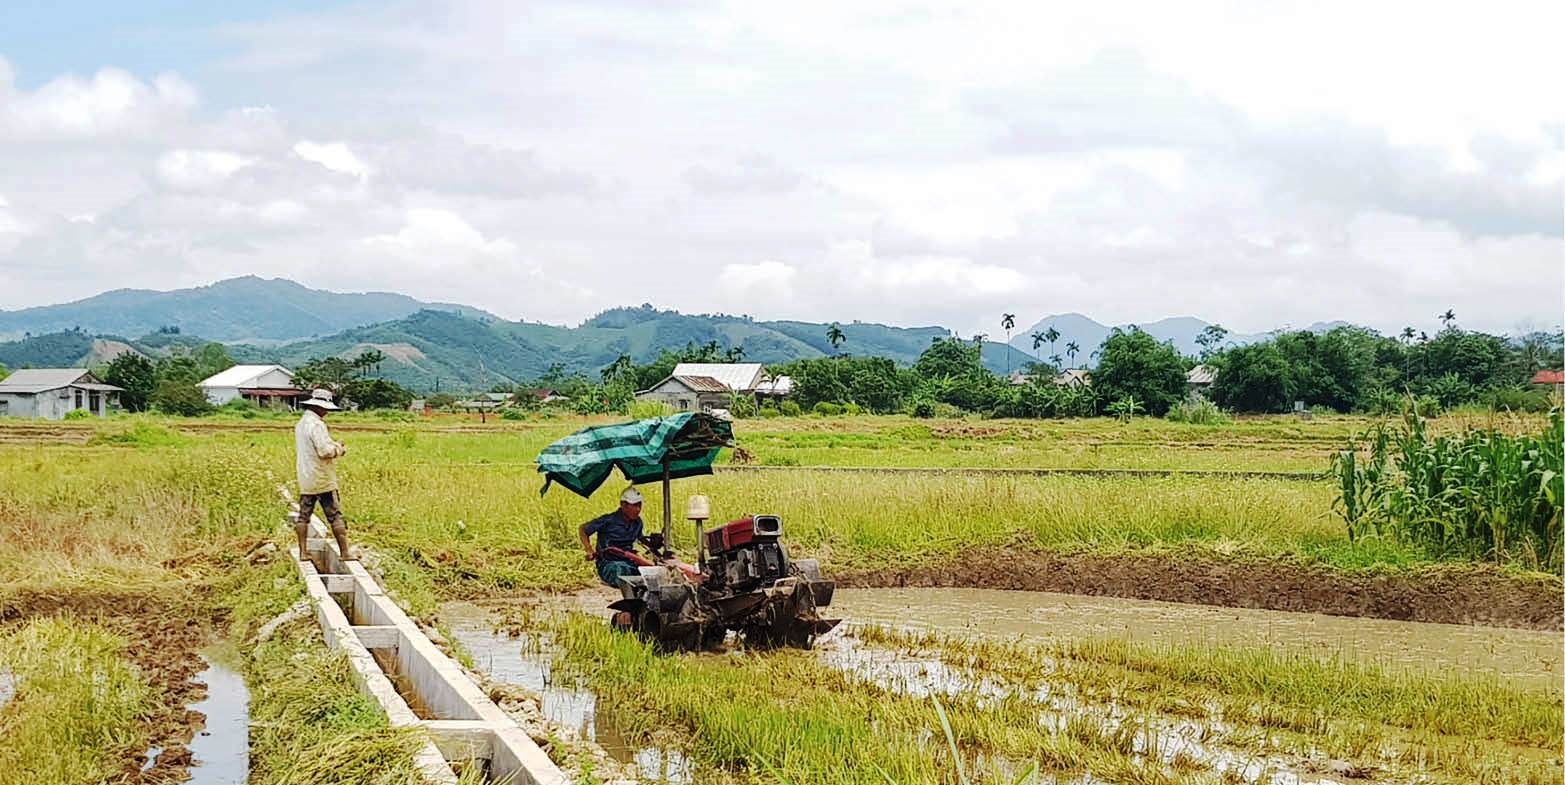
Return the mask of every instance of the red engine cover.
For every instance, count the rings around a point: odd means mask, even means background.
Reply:
[[[754,537],[754,516],[740,519],[706,532],[708,552],[713,554],[722,553],[737,547],[750,543]]]

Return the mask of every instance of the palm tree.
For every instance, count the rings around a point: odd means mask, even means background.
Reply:
[[[1054,344],[1061,335],[1059,331],[1052,325],[1051,325],[1044,334],[1045,339],[1048,341],[1051,347],[1051,354],[1055,354]]]
[[[846,337],[839,324],[834,322],[827,328],[826,335],[828,341],[835,352],[839,345],[845,341]]]
[[[973,337],[973,341],[979,352],[981,364],[982,345],[987,338],[987,334],[983,333],[976,333]]]
[[[1062,357],[1058,354],[1053,354],[1050,359],[1054,364],[1057,370],[1062,366]]]
[[[1454,310],[1448,309],[1438,317],[1442,322],[1444,327],[1448,329],[1455,318]]]
[[[741,345],[737,345],[729,348],[725,353],[725,361],[731,363],[738,363],[743,361],[745,354],[745,348]]]
[[[1416,332],[1412,326],[1405,326],[1399,335],[1405,344],[1410,344],[1416,334]]]
[[[1002,313],[1001,327],[1006,331],[1006,341],[1008,347],[1009,345],[1011,331],[1014,327],[1015,321],[1015,314],[1007,313]],[[1010,372],[1010,364],[1009,349],[1006,350],[1006,359],[1007,367],[1006,372],[1008,376]]]
[[[1066,354],[1070,357],[1073,368],[1074,366],[1074,358],[1079,351],[1079,345],[1074,341],[1067,342]]]
[[[1039,350],[1042,344],[1048,341],[1044,333],[1034,331],[1031,335],[1032,344],[1036,357],[1041,360],[1042,358]]]

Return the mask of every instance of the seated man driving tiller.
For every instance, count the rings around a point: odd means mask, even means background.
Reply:
[[[640,516],[644,497],[632,486],[621,495],[619,509],[582,524],[579,530],[580,542],[588,560],[594,560],[600,581],[609,586],[618,588],[618,579],[624,575],[637,575],[639,566],[652,563],[634,552],[638,540],[656,556],[662,545],[662,535],[643,536],[643,522]],[[590,545],[589,536],[597,534],[597,549]]]

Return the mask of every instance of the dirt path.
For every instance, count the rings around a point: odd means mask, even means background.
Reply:
[[[1383,574],[1350,572],[1277,560],[1228,560],[1188,555],[1138,555],[1064,554],[997,548],[973,549],[951,562],[869,570],[832,571],[839,586],[866,588],[915,587],[954,587],[1024,590],[1428,622],[1484,625],[1560,631],[1565,612],[1565,594],[1558,579],[1507,574],[1493,567],[1454,565]]]
[[[147,750],[127,750],[123,762],[123,778],[116,781],[128,785],[170,785],[187,781],[192,758],[188,744],[205,725],[205,716],[188,708],[205,697],[206,689],[196,678],[207,666],[198,653],[211,639],[211,620],[198,619],[193,612],[147,596],[84,593],[56,594],[24,593],[0,599],[0,627],[33,617],[69,614],[95,623],[127,639],[126,654],[155,693],[153,710],[143,719],[152,747],[160,751],[149,767]]]

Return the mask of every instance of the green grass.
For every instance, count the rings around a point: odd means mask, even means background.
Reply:
[[[1331,513],[1332,487],[1327,483],[1205,477],[1138,478],[1053,475],[756,473],[738,472],[677,482],[675,509],[692,493],[709,495],[720,520],[759,511],[780,514],[795,552],[821,557],[831,569],[870,569],[940,563],[973,547],[1012,545],[1063,552],[1186,554],[1223,558],[1282,558],[1350,570],[1415,568],[1433,561],[1419,548],[1388,539],[1348,540],[1344,526]],[[151,439],[132,446],[0,445],[0,592],[52,579],[71,586],[93,581],[120,585],[188,579],[190,570],[161,566],[204,546],[219,560],[233,539],[275,537],[282,510],[274,486],[293,480],[292,433],[283,429],[257,432],[210,430],[179,433],[175,442]],[[611,509],[619,486],[606,486],[598,500],[582,500],[557,488],[542,500],[532,458],[558,432],[552,427],[469,432],[399,425],[388,430],[339,432],[351,451],[340,467],[350,534],[383,551],[389,585],[421,614],[430,612],[438,598],[587,585],[594,577],[579,555],[574,531],[581,522]],[[893,418],[854,418],[851,427],[913,427]],[[659,526],[660,492],[649,488],[648,523]],[[679,520],[673,542],[688,552],[692,527]],[[1254,430],[1273,435],[1307,426],[1264,424]],[[1167,436],[1187,429],[1136,424],[1132,427]],[[1095,422],[1059,425],[1091,433],[1107,426]]]
[[[688,752],[701,766],[744,779],[749,774],[763,782],[913,784],[957,782],[959,770],[973,769],[979,782],[1012,782],[1000,764],[1023,770],[1028,762],[1052,772],[1087,772],[1116,781],[1168,783],[1217,782],[1212,776],[1185,774],[1136,760],[1125,738],[1095,729],[1080,733],[1057,732],[1037,723],[1036,707],[1023,700],[981,704],[971,696],[951,696],[945,706],[958,755],[939,740],[944,729],[932,701],[894,694],[864,684],[800,651],[736,657],[661,657],[632,637],[610,633],[600,620],[574,617],[556,629],[567,670],[588,682],[601,695],[613,695],[598,710],[610,713],[622,730],[649,744],[660,738],[692,742]]]
[[[1560,769],[1550,762],[1564,733],[1561,693],[1519,687],[1491,679],[1458,674],[1412,674],[1334,657],[1318,657],[1254,647],[1186,644],[1137,644],[1118,639],[1032,643],[971,640],[869,627],[855,632],[864,641],[924,657],[934,657],[976,678],[985,676],[1032,689],[1048,685],[1088,704],[1110,704],[1155,715],[1231,724],[1230,741],[1302,756],[1320,750],[1333,757],[1396,767],[1426,767],[1440,774],[1438,781],[1511,783],[1560,782]]]
[[[1345,662],[1236,647],[1144,647],[1111,640],[1050,645],[988,644],[865,630],[863,639],[909,656],[899,676],[881,682],[800,651],[685,657],[658,656],[631,636],[612,634],[600,620],[576,616],[551,623],[561,653],[558,674],[578,678],[603,698],[598,707],[638,744],[683,747],[708,773],[761,774],[764,782],[957,783],[964,768],[976,782],[1011,782],[1031,765],[1051,775],[1082,774],[1117,782],[1217,782],[1212,766],[1188,757],[1177,766],[1148,763],[1137,737],[1193,722],[1202,744],[1259,759],[1322,754],[1388,770],[1390,781],[1521,783],[1561,781],[1547,760],[1560,735],[1560,697],[1455,677],[1412,676]],[[922,665],[932,660],[945,662],[950,671]]]
[[[0,785],[71,785],[113,781],[122,774],[125,757],[146,751],[146,734],[137,721],[147,706],[149,688],[123,656],[124,641],[90,624],[72,618],[48,618],[34,621],[0,635],[0,666],[10,671],[15,682],[15,698],[0,710]]]

